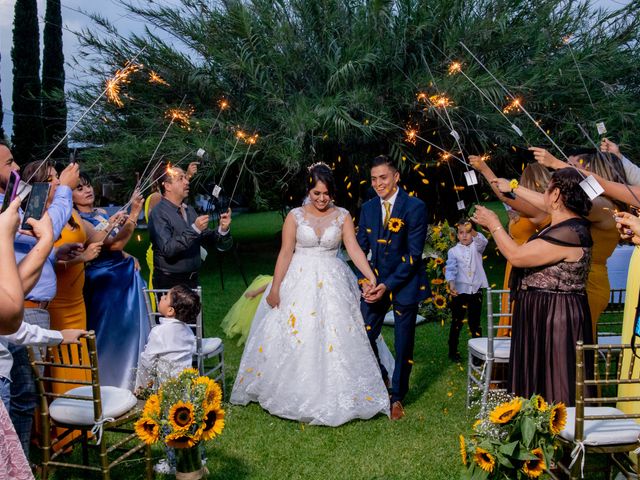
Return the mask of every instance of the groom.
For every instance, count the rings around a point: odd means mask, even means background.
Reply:
[[[371,199],[362,206],[358,225],[357,240],[364,253],[371,252],[370,262],[377,277],[377,285],[371,289],[362,278],[364,295],[360,305],[371,344],[379,362],[376,339],[380,334],[384,318],[392,304],[395,322],[395,366],[392,379],[379,361],[383,378],[391,393],[391,420],[398,420],[404,416],[403,400],[408,390],[410,373],[412,369],[416,319],[419,303],[431,295],[422,258],[427,229],[427,218],[425,203],[409,195],[398,186],[400,175],[393,161],[384,154],[373,159],[371,163],[371,184],[379,198]]]

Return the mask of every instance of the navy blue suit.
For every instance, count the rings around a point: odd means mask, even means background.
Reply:
[[[419,303],[431,295],[422,256],[427,230],[427,215],[425,203],[415,197],[411,197],[400,187],[389,218],[403,221],[399,231],[395,232],[383,226],[381,201],[378,196],[362,205],[358,225],[357,240],[364,253],[371,252],[370,262],[379,283],[385,283],[387,291],[379,301],[372,304],[361,301],[361,308],[370,341],[373,349],[379,359],[376,340],[380,333],[385,315],[393,303],[395,322],[395,352],[396,356],[394,373],[391,382],[391,402],[402,401],[408,390],[410,373],[412,368],[416,318]],[[380,364],[384,379],[388,378],[386,369]]]

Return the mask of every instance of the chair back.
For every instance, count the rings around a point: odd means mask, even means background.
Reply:
[[[588,415],[585,408],[607,406],[625,409],[624,404],[640,401],[640,396],[637,389],[620,389],[619,386],[636,384],[640,386],[640,377],[634,374],[634,369],[637,370],[640,360],[634,355],[630,344],[613,344],[585,345],[581,340],[576,343],[576,369],[575,442],[584,440],[584,433],[585,421],[594,420],[615,420],[640,419],[640,411],[625,413],[620,410],[609,414],[600,412],[596,415]]]
[[[507,305],[511,306],[511,291],[508,289],[496,289],[486,288],[487,304],[487,333],[488,349],[493,355],[494,347],[494,340],[497,335],[497,332],[503,330],[510,331],[512,327],[510,323],[507,325],[500,325],[500,318],[511,318],[512,314],[510,310],[506,312],[502,312],[502,306],[506,300]]]
[[[94,418],[96,422],[101,421],[103,412],[98,367],[98,361],[95,332],[90,331],[79,339],[80,343],[52,346],[28,346],[27,350],[36,381],[36,385],[41,401],[41,408],[43,412],[48,412],[48,398],[52,401],[59,398],[93,402]],[[55,384],[70,386],[72,390],[79,386],[91,386],[92,397],[75,395],[68,393],[56,393]],[[86,372],[85,379],[77,378],[63,378],[51,374],[52,370],[59,368]],[[83,375],[73,375],[79,377]]]

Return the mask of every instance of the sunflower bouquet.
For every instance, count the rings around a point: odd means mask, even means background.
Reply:
[[[548,405],[540,395],[534,395],[529,399],[515,396],[482,413],[473,427],[473,432],[468,439],[460,435],[460,451],[464,468],[460,479],[523,479],[548,477],[546,472],[554,459],[555,451],[556,437],[565,426],[567,414],[566,406],[562,403]]]
[[[426,300],[422,305],[420,309],[420,314],[424,316],[428,321],[433,321],[440,322],[444,327],[444,323],[449,317],[449,310],[447,309],[448,285],[445,279],[445,260],[448,250],[455,245],[456,239],[454,231],[446,220],[435,225],[430,225],[428,229],[423,255],[432,293],[432,297]]]
[[[201,462],[199,444],[205,441],[211,440],[220,435],[224,427],[224,411],[221,407],[222,391],[219,385],[207,376],[199,376],[197,370],[190,368],[182,371],[178,376],[165,380],[160,386],[157,392],[149,396],[146,402],[140,419],[135,422],[135,431],[139,438],[149,445],[161,442],[170,448],[176,449],[177,472],[204,472]]]

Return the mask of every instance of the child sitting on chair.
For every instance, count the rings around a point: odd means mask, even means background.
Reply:
[[[483,268],[482,257],[488,241],[483,235],[475,230],[472,223],[467,219],[463,219],[457,225],[457,233],[458,243],[448,251],[446,264],[445,279],[447,280],[452,298],[450,304],[452,319],[449,336],[449,358],[453,361],[460,361],[460,356],[457,350],[462,323],[466,312],[468,316],[468,326],[472,337],[481,337],[481,331],[480,320],[482,304],[482,288],[488,287],[488,281]]]
[[[163,295],[158,304],[158,311],[161,315],[158,325],[153,328],[149,334],[147,344],[139,359],[135,389],[151,387],[154,383],[156,388],[166,379],[176,375],[186,368],[191,368],[193,363],[193,357],[196,352],[196,338],[190,325],[195,323],[201,308],[200,300],[197,294],[185,285],[177,285]]]

